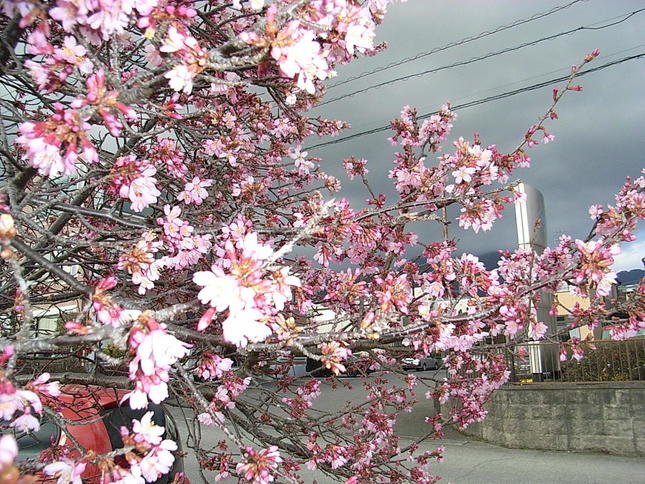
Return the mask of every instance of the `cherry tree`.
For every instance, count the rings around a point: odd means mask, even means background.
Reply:
[[[339,65],[380,50],[373,33],[387,11],[388,0],[244,0],[195,2],[166,0],[4,0],[0,51],[2,84],[0,150],[4,181],[0,190],[1,298],[0,415],[3,427],[32,432],[46,415],[65,430],[66,421],[56,411],[62,384],[122,387],[133,410],[171,401],[195,412],[201,428],[216,427],[228,437],[213,449],[191,443],[202,467],[218,480],[233,476],[247,482],[301,482],[300,471],[307,468],[343,482],[436,482],[431,463],[442,458],[442,449],[420,452],[419,442],[403,447],[393,428],[398,415],[418,403],[413,388],[421,384],[441,411],[427,417],[428,438],[440,438],[445,424],[462,428],[485,417],[484,403],[510,376],[501,353],[474,354],[492,336],[507,343],[555,337],[537,317],[538,300],[565,280],[593,301],[589,309],[573,308],[575,325],[598,326],[610,313],[603,302],[616,278],[611,266],[621,242],[633,241],[636,222],[645,216],[645,178],[628,179],[611,207],[592,206],[593,227],[585,241],[562,236],[558,245],[539,254],[525,249],[504,253],[496,270],[489,270],[472,254],[460,254],[447,233],[440,241],[422,241],[407,226],[419,220],[446,226],[455,207],[463,230],[488,231],[508,204],[522,197],[512,178],[516,169],[530,165],[530,146],[552,140],[546,124],[557,118],[555,107],[565,93],[579,90],[574,74],[599,54],[595,50],[573,69],[569,81],[555,89],[544,114],[522,135],[515,150],[505,153],[475,137],[441,148],[456,119],[448,104],[425,120],[407,105],[392,123],[391,143],[398,148],[389,174],[398,196],[389,198],[370,188],[367,160],[350,158],[342,162],[349,178],[362,180],[368,200],[366,207],[353,207],[342,195],[340,181],[323,171],[325,161],[305,150],[308,139],[341,133],[346,123],[306,115],[325,95],[325,82]],[[29,474],[43,473],[64,482],[79,482],[87,464],[99,465],[103,482],[153,482],[171,468],[177,446],[147,414],[121,430],[125,447],[108,454],[93,453],[74,442],[45,452],[39,462],[17,462],[17,445],[11,434],[0,438],[0,475],[8,482],[27,482]],[[337,414],[312,413],[322,380],[292,377],[296,356],[316,361],[335,378],[351,371],[365,377],[366,399]],[[638,294],[608,326],[614,338],[626,338],[645,328],[642,284]],[[422,358],[438,352],[445,354],[446,377],[417,376],[402,372],[402,357]],[[75,371],[29,373],[24,364],[36,355],[65,353],[80,359]],[[564,359],[584,351],[583,341],[561,346]],[[49,333],[41,331],[43,315],[58,315],[59,324]],[[387,372],[404,374],[399,385],[381,377]]]

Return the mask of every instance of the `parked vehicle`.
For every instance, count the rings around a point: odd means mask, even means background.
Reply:
[[[420,371],[435,370],[439,369],[441,367],[441,363],[439,359],[434,357],[427,357],[422,359],[410,358],[404,358],[402,361],[403,365],[403,369]]]
[[[81,385],[66,385],[61,388],[61,394],[56,401],[61,403],[58,409],[61,415],[72,422],[66,429],[85,449],[104,454],[123,447],[120,431],[121,426],[131,427],[133,419],[140,419],[149,411],[153,412],[153,421],[166,429],[164,437],[174,440],[178,446],[173,466],[169,473],[159,478],[155,484],[166,484],[172,482],[176,474],[183,473],[183,463],[181,441],[176,424],[172,416],[163,406],[150,403],[147,409],[136,410],[129,408],[128,401],[120,402],[129,391],[125,390]],[[44,419],[38,432],[17,434],[16,438],[19,448],[19,459],[36,458],[41,452],[52,445],[71,446],[66,434],[52,422]],[[99,483],[100,471],[97,465],[88,464],[82,476],[84,483]],[[56,480],[42,476],[41,482],[53,482]],[[183,477],[180,483],[189,484],[188,478]],[[119,464],[127,468],[127,463],[124,458]],[[89,423],[75,424],[80,421],[86,421]]]

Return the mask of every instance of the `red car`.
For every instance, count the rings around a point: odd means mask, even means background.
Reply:
[[[61,388],[61,395],[55,400],[59,406],[58,411],[65,418],[72,421],[88,420],[88,423],[67,426],[67,431],[86,449],[102,454],[121,448],[123,444],[120,432],[121,426],[131,427],[131,419],[140,419],[147,411],[153,411],[153,421],[158,425],[165,427],[166,433],[164,437],[175,441],[178,446],[173,466],[169,473],[159,478],[155,483],[162,484],[172,482],[178,472],[183,476],[183,458],[177,453],[181,452],[181,440],[173,417],[160,405],[149,404],[148,409],[134,410],[129,407],[127,400],[121,403],[122,398],[128,391],[93,386],[67,385]],[[19,459],[36,458],[40,452],[55,444],[71,447],[68,436],[50,421],[43,419],[41,427],[38,432],[18,434],[16,438],[19,448]],[[88,464],[82,476],[84,482],[98,482],[101,472],[96,464]],[[183,477],[179,482],[189,484],[188,478]],[[42,476],[42,482],[56,481]],[[125,459],[119,464],[126,467]]]

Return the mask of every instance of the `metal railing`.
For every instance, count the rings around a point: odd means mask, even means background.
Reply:
[[[534,342],[507,346],[499,346],[489,349],[481,348],[486,352],[503,353],[510,372],[510,381],[526,383],[548,381],[571,382],[613,382],[645,380],[645,336],[624,340],[606,340],[586,341],[578,344]],[[561,351],[567,356],[564,360],[560,359]]]

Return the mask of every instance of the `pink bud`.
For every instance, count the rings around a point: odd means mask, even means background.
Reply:
[[[373,311],[369,311],[364,317],[360,325],[360,329],[364,329],[368,327],[374,322],[375,318],[375,314]]]
[[[600,54],[600,50],[596,49],[591,52],[592,53],[587,54],[585,58],[585,62],[590,62]]]
[[[114,276],[110,276],[104,278],[99,281],[97,285],[97,289],[106,290],[108,290],[114,288],[117,284],[117,278]]]
[[[212,322],[213,317],[215,313],[215,308],[211,307],[202,315],[202,316],[199,321],[197,327],[197,331],[204,331]]]

